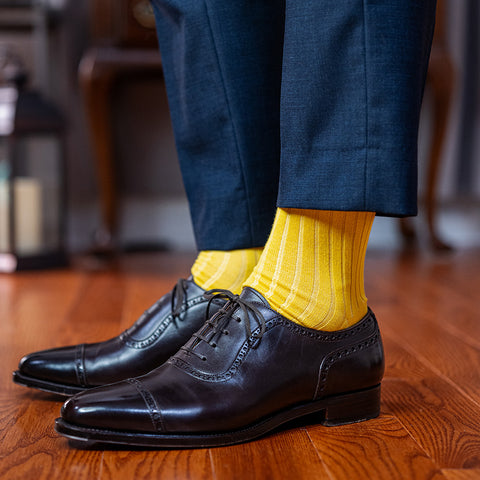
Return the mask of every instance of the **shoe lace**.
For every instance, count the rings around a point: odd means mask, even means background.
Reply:
[[[187,303],[187,296],[186,292],[188,287],[187,281],[183,279],[179,279],[172,291],[171,298],[171,313],[174,322],[179,319],[184,307]],[[141,326],[144,321],[148,322],[150,318],[158,312],[164,301],[162,297],[145,311],[135,323],[122,334],[128,337],[134,334],[135,330]]]
[[[187,288],[187,282],[183,279],[179,279],[176,285],[174,286],[171,297],[171,307],[172,315],[174,319],[178,319],[181,313],[184,306],[187,302],[187,296],[186,292]]]
[[[232,319],[240,323],[241,319],[233,314],[239,307],[243,313],[246,337],[250,343],[251,348],[256,348],[260,341],[266,330],[266,322],[262,314],[253,302],[244,299],[228,290],[220,289],[214,289],[205,292],[204,295],[208,302],[206,310],[206,322],[203,329],[193,334],[197,341],[188,346],[186,345],[180,348],[184,351],[194,355],[204,361],[208,360],[206,356],[195,351],[195,347],[201,342],[205,342],[213,348],[217,347],[216,340],[222,335],[228,335],[229,331],[225,328]],[[209,312],[211,303],[216,299],[220,299],[227,300],[227,303],[214,315],[210,318]],[[251,317],[254,318],[260,327],[259,331],[254,334],[252,332]]]

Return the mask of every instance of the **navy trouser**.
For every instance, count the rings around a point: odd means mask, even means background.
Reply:
[[[403,216],[416,214],[417,156],[417,138],[419,115],[434,23],[436,0],[152,0],[155,16],[176,143],[198,248],[202,250],[223,250],[263,246],[271,228],[276,207],[331,210],[372,211],[378,215]]]

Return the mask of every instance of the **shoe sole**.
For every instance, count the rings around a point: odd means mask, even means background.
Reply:
[[[84,391],[88,388],[77,387],[79,386],[66,385],[48,381],[29,376],[23,374],[16,370],[13,374],[13,382],[17,384],[31,388],[33,388],[50,393],[52,393],[68,397]]]
[[[245,428],[233,431],[199,434],[166,434],[111,430],[78,426],[67,422],[59,417],[55,423],[55,430],[60,434],[75,442],[81,447],[86,447],[108,445],[122,445],[130,447],[165,448],[203,448],[225,446],[247,442],[263,436],[281,426],[294,420],[305,417],[312,423],[319,423],[325,426],[336,426],[360,422],[378,417],[380,410],[380,384],[372,388],[329,397],[317,401],[295,406],[277,413]]]

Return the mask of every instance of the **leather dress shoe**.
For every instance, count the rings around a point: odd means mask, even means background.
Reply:
[[[180,348],[205,322],[208,308],[211,312],[218,311],[226,300],[218,300],[209,303],[204,296],[205,291],[194,283],[191,279],[180,279],[172,291],[165,295],[151,307],[127,330],[116,337],[103,342],[64,347],[41,351],[27,355],[20,361],[19,368],[13,375],[14,382],[26,386],[63,395],[71,395],[98,386],[113,383],[131,377],[142,375],[162,364]]]
[[[246,287],[240,296],[219,290],[221,298],[229,297],[229,302],[218,312],[172,357],[160,367],[145,375],[78,394],[67,401],[62,408],[61,418],[56,420],[56,430],[62,435],[88,446],[95,443],[164,448],[207,447],[233,444],[252,440],[293,419],[313,414],[315,421],[329,426],[362,421],[378,416],[380,405],[380,384],[384,369],[383,347],[376,319],[371,311],[354,326],[340,331],[322,332],[300,326],[272,310],[265,299],[256,290]]]

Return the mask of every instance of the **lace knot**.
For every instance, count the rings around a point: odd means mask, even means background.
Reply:
[[[195,347],[201,342],[205,342],[213,348],[216,348],[218,342],[216,339],[223,335],[228,335],[229,331],[227,329],[228,323],[234,318],[238,321],[241,321],[239,317],[233,317],[239,307],[243,314],[245,331],[247,340],[252,348],[256,348],[260,341],[266,330],[266,323],[262,314],[253,302],[246,300],[239,295],[235,294],[228,290],[218,289],[214,289],[205,292],[204,295],[208,302],[206,313],[206,323],[204,328],[199,332],[193,334],[197,341],[190,346],[184,346],[180,349],[199,357],[203,362],[207,359],[204,355],[196,352]],[[223,299],[228,301],[214,316],[210,318],[209,313],[210,304],[216,299]],[[252,335],[251,317],[253,317],[260,327],[259,331]]]

